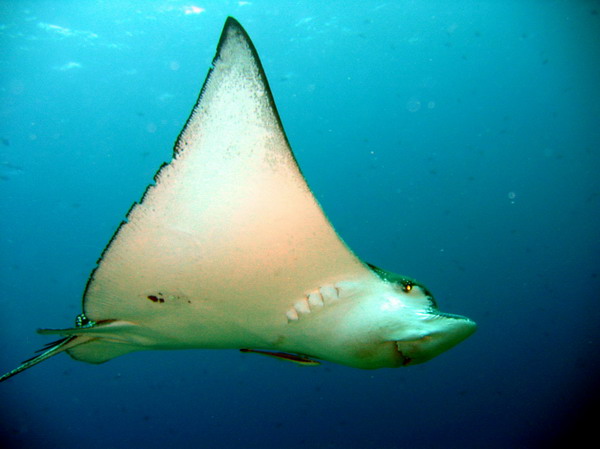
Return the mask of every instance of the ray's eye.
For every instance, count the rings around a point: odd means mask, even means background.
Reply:
[[[402,285],[402,290],[407,293],[411,292],[413,288],[413,284],[409,282],[403,282]]]

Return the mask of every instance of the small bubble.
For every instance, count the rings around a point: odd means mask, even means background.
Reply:
[[[419,99],[412,97],[414,98],[409,99],[406,105],[407,110],[410,112],[417,112],[421,107],[421,102]]]

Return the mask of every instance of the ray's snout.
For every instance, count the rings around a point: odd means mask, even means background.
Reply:
[[[476,331],[477,327],[475,322],[463,316],[446,314],[441,314],[433,317],[434,328],[421,338],[409,340],[396,340],[397,349],[402,359],[401,365],[405,366],[423,363],[452,348],[470,336]]]

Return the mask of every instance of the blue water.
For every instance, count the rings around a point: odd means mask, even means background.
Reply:
[[[40,327],[69,327],[81,309],[81,293],[100,253],[133,202],[141,196],[160,164],[169,160],[173,144],[194,103],[209,66],[225,17],[232,14],[246,27],[261,56],[290,141],[307,180],[342,237],[365,261],[421,280],[434,292],[442,310],[466,315],[478,322],[478,332],[460,345],[426,364],[402,369],[363,371],[330,364],[310,369],[233,351],[181,351],[134,353],[97,366],[76,362],[62,354],[0,385],[0,445],[4,448],[459,448],[536,448],[567,440],[579,427],[589,405],[598,402],[600,286],[600,2],[596,1],[260,1],[3,1],[0,7],[0,371],[9,371],[49,340],[33,332]]]

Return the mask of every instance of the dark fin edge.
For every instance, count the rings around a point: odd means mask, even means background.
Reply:
[[[217,46],[216,52],[201,89],[200,93],[188,118],[176,140],[174,148],[173,157],[177,155],[182,137],[188,125],[201,102],[205,90],[208,85],[211,74],[214,69],[216,62],[220,59],[222,48],[228,37],[231,31],[239,33],[247,43],[256,64],[259,70],[260,76],[265,87],[271,108],[274,112],[276,118],[281,132],[285,139],[294,160],[299,168],[298,164],[284,129],[282,123],[267,77],[258,53],[249,35],[239,22],[235,18],[228,16],[223,27]]]

